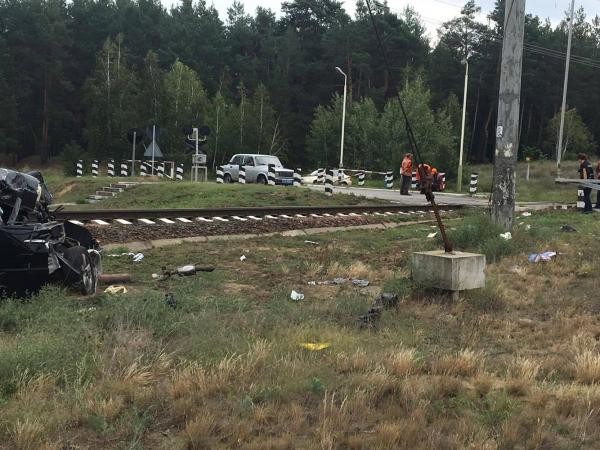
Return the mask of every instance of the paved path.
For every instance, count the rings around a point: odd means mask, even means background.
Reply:
[[[334,193],[341,193],[352,194],[369,198],[374,198],[386,200],[403,205],[411,205],[424,206],[429,204],[424,195],[420,194],[416,191],[412,192],[410,196],[400,196],[398,189],[383,189],[365,188],[334,186]],[[488,206],[488,196],[479,196],[473,197],[464,194],[446,193],[435,193],[436,202],[441,205],[451,205],[462,204],[472,206]],[[307,187],[316,190],[323,191],[324,187],[311,185]]]

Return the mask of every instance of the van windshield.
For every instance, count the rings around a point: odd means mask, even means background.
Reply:
[[[265,155],[255,156],[256,164],[259,165],[264,165],[273,164],[277,167],[282,167],[282,165],[278,158],[275,156]]]

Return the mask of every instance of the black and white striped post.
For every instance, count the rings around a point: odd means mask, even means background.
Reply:
[[[417,179],[417,173],[416,171],[412,171],[411,188],[412,190],[416,190],[418,186]]]
[[[216,175],[216,183],[221,184],[224,182],[223,179],[223,168],[222,166],[218,166],[217,168]]]
[[[82,160],[78,160],[76,166],[76,176],[78,177],[82,177],[83,175],[83,162]]]
[[[321,168],[319,168],[317,172],[317,183],[322,184],[324,183],[325,179],[325,169]]]
[[[162,178],[165,176],[165,167],[164,162],[160,162],[158,168],[158,175],[161,179]]]
[[[272,186],[276,185],[275,184],[275,176],[276,178],[275,171],[275,165],[273,164],[269,164],[268,167],[268,184]]]
[[[293,184],[296,187],[300,187],[302,184],[302,179],[301,172],[302,172],[301,168],[296,168],[295,172],[294,170],[293,179],[294,179]]]
[[[478,178],[478,174],[476,173],[472,173],[471,175],[469,193],[471,194],[469,195],[473,195],[476,194],[477,190]]]
[[[145,162],[143,161],[141,161],[140,166],[140,176],[144,177],[147,176],[147,166]]]
[[[112,159],[108,161],[107,168],[107,173],[109,177],[114,177],[115,175],[114,160]]]
[[[577,194],[577,200],[576,207],[578,211],[583,211],[585,207],[585,202],[584,193],[583,189],[579,188],[578,187]]]
[[[123,161],[120,166],[120,176],[123,177],[127,177],[128,175],[128,167],[127,162]]]
[[[183,181],[184,169],[184,165],[183,163],[179,163],[176,169],[176,181]]]
[[[246,184],[246,171],[245,166],[241,165],[239,165],[239,171],[238,180],[240,184]]]
[[[99,168],[99,161],[97,160],[93,160],[92,163],[91,168],[92,175],[93,177],[97,177],[98,176]]]
[[[386,175],[385,176],[385,185],[386,189],[393,189],[394,179],[393,175],[393,171],[387,171]]]
[[[333,193],[333,170],[331,169],[327,169],[326,171],[325,184],[325,194],[330,197]]]
[[[359,172],[358,175],[358,185],[360,186],[364,186],[365,182],[365,172]]]

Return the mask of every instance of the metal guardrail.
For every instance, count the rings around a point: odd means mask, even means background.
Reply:
[[[57,220],[70,220],[87,221],[91,220],[140,219],[177,218],[249,216],[312,214],[363,213],[374,213],[424,211],[429,211],[429,205],[342,205],[338,206],[298,206],[276,207],[244,207],[222,208],[186,208],[164,209],[108,209],[86,210],[62,210],[52,213]],[[440,205],[443,210],[454,210],[468,205],[453,205]]]

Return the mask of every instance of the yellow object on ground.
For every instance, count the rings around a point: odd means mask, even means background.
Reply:
[[[303,348],[308,349],[306,350],[317,351],[322,350],[326,348],[330,347],[331,343],[300,343],[299,345]]]
[[[112,285],[107,287],[104,291],[105,293],[114,294],[125,294],[128,292],[125,286],[122,286]]]

